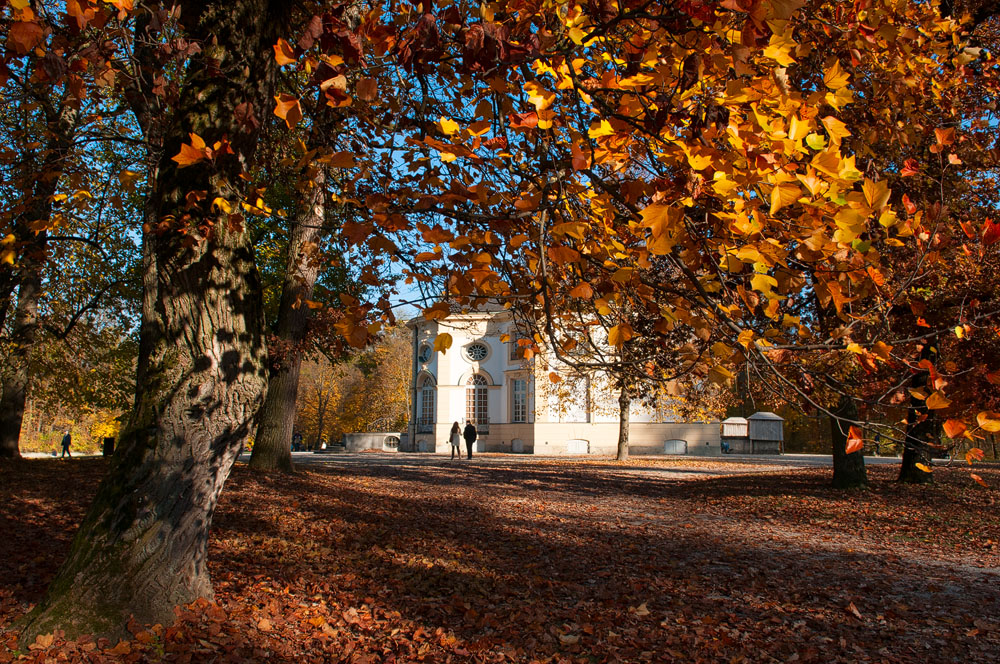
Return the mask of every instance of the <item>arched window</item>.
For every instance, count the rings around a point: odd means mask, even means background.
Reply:
[[[420,387],[420,416],[418,424],[422,429],[429,430],[435,421],[435,389],[434,380],[429,376],[422,376]]]
[[[432,356],[432,349],[430,345],[424,344],[420,348],[418,355],[419,362],[424,363],[428,363]]]
[[[488,410],[488,382],[485,376],[478,374],[473,374],[467,382],[466,399],[466,420],[472,422],[481,433],[488,430],[489,423]]]

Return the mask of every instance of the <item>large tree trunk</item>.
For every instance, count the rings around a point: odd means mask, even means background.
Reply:
[[[187,63],[184,86],[164,138],[165,152],[153,190],[160,228],[149,237],[156,270],[155,324],[137,391],[137,399],[109,471],[71,547],[70,554],[22,632],[22,644],[60,628],[69,639],[81,634],[121,636],[130,614],[143,623],[172,622],[174,606],[213,594],[206,564],[208,533],[217,499],[260,405],[265,385],[260,289],[250,238],[243,223],[223,213],[212,202],[221,197],[236,211],[245,189],[238,175],[253,157],[257,137],[251,123],[235,124],[235,108],[242,103],[252,104],[252,112],[262,116],[273,92],[274,70],[273,45],[287,24],[286,5],[275,0],[219,0],[209,3],[184,3],[181,15],[190,38],[203,44],[203,50]],[[182,169],[167,157],[178,153],[192,131],[210,145],[228,135],[234,153]],[[208,194],[190,199],[189,191]]]
[[[311,182],[311,189],[305,197],[290,239],[281,299],[279,309],[267,393],[259,418],[249,466],[253,470],[292,472],[291,443],[295,419],[295,407],[302,356],[301,343],[305,336],[309,308],[304,304],[312,292],[320,266],[317,243],[325,215],[325,177],[322,170],[318,170]]]
[[[620,390],[619,395],[619,431],[616,460],[623,461],[627,460],[629,456],[629,432],[630,404],[631,400],[625,383],[623,380],[619,386]]]
[[[845,453],[848,439],[849,424],[837,418],[843,418],[848,421],[857,419],[857,405],[854,400],[846,396],[842,396],[833,412],[837,417],[831,419],[831,432],[833,452],[833,486],[840,489],[850,489],[867,487],[868,483],[863,453],[863,449],[849,454]]]
[[[932,474],[917,467],[919,463],[929,469],[931,465],[931,447],[927,444],[939,442],[940,435],[940,423],[926,406],[926,401],[918,399],[911,394],[910,402],[907,413],[899,482],[918,484],[933,482]],[[924,369],[920,369],[909,382],[913,390],[929,387],[930,373]],[[933,362],[936,354],[927,343],[921,351],[920,359]],[[928,394],[933,390],[927,389]]]

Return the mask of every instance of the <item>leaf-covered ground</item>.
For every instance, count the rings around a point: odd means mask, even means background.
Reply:
[[[306,467],[293,478],[251,475],[243,465],[236,469],[219,506],[210,550],[217,603],[204,602],[179,610],[172,626],[131,626],[135,639],[117,644],[85,638],[65,643],[57,634],[20,653],[9,625],[37,601],[61,560],[105,465],[102,460],[43,460],[0,465],[0,661],[368,662],[1000,662],[1000,529],[994,489],[982,489],[960,471],[938,470],[934,487],[902,487],[893,482],[895,467],[871,467],[872,490],[843,494],[827,487],[830,469],[790,469],[704,460],[640,460],[622,466],[608,460],[549,460],[483,456],[461,463],[368,456]],[[983,466],[976,471],[992,486],[1000,486],[1000,472]]]

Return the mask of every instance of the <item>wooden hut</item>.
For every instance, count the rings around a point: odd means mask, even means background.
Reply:
[[[781,454],[783,443],[783,418],[772,412],[756,412],[748,418],[750,447],[750,454]]]
[[[721,443],[722,449],[731,453],[747,454],[751,453],[751,449],[748,426],[748,419],[741,417],[730,417],[722,422]]]

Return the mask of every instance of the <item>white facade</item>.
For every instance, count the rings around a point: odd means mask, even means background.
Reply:
[[[563,379],[557,384],[550,382],[547,371],[537,376],[539,363],[521,359],[523,346],[517,345],[518,333],[508,311],[453,314],[444,320],[415,319],[408,324],[413,334],[411,354],[413,403],[407,448],[412,451],[449,452],[448,433],[455,421],[462,427],[471,419],[479,430],[478,451],[547,454],[612,454],[616,451],[619,425],[617,393],[605,375],[575,376],[561,372]],[[653,412],[634,404],[630,419],[630,451],[634,453],[661,454],[665,452],[710,455],[720,454],[719,423],[680,423],[668,412]],[[433,351],[434,339],[443,332],[452,335],[452,346],[445,352]]]

